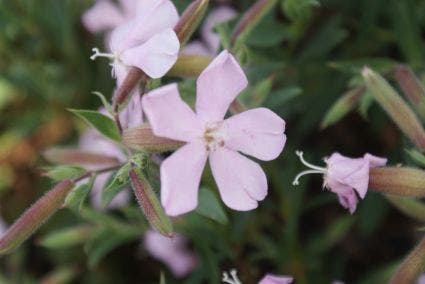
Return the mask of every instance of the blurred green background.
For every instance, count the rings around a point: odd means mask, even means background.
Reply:
[[[159,283],[160,270],[164,272],[168,283],[219,283],[222,271],[236,268],[243,283],[256,283],[266,272],[294,275],[298,283],[328,283],[337,279],[350,283],[384,283],[394,267],[417,241],[421,224],[399,213],[380,195],[370,192],[352,216],[340,206],[334,194],[322,190],[322,179],[318,176],[305,177],[298,187],[292,186],[292,178],[303,169],[294,152],[298,149],[305,152],[306,158],[316,164],[335,151],[350,156],[361,156],[366,152],[389,158],[390,164],[412,164],[404,151],[411,146],[378,105],[366,93],[354,110],[336,123],[323,129],[321,123],[330,107],[348,89],[361,83],[359,71],[366,64],[384,74],[398,62],[408,63],[420,77],[425,67],[424,29],[425,21],[425,1],[403,0],[288,0],[281,0],[260,23],[246,42],[244,60],[251,87],[243,97],[249,106],[262,104],[277,112],[286,120],[288,141],[282,156],[275,161],[262,163],[268,174],[270,189],[266,200],[253,212],[236,212],[225,208],[229,221],[225,225],[205,218],[194,212],[187,215],[176,224],[177,229],[189,238],[202,263],[189,277],[183,280],[175,280],[163,265],[149,257],[140,244],[140,236],[119,240],[115,246],[99,242],[93,237],[47,249],[39,244],[40,238],[67,227],[96,222],[93,218],[77,216],[67,209],[59,212],[16,252],[0,259],[0,283]],[[40,166],[46,165],[40,154],[51,145],[74,145],[83,126],[65,108],[98,108],[101,102],[90,92],[96,90],[110,96],[114,86],[108,65],[102,60],[90,61],[91,47],[103,45],[103,38],[89,33],[81,24],[80,16],[93,2],[78,0],[0,0],[0,212],[9,225],[52,184],[40,175]],[[101,214],[125,223],[142,217],[133,199],[129,208]],[[242,13],[255,1],[237,0],[226,3]],[[181,88],[192,94],[193,80],[181,81]],[[175,4],[181,12],[190,1],[174,0]],[[204,184],[215,191],[215,186],[207,172]],[[212,0],[210,9],[220,5]]]

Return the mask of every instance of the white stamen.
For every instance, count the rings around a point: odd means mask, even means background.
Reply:
[[[229,274],[227,272],[223,272],[222,281],[223,283],[234,284],[242,284],[237,275],[237,273],[236,269],[232,269],[230,272],[230,276],[232,277],[229,277]]]
[[[90,56],[90,59],[94,61],[97,57],[103,57],[108,58],[112,60],[116,58],[116,56],[114,54],[110,53],[105,53],[99,52],[101,51],[97,48],[92,48],[93,54],[94,55]]]
[[[313,165],[313,164],[307,162],[303,157],[303,152],[301,151],[295,151],[296,155],[300,158],[300,160],[302,163],[303,164],[311,170],[307,170],[303,171],[297,175],[294,179],[292,184],[295,185],[299,185],[299,179],[303,176],[309,174],[326,174],[327,170],[326,168]]]

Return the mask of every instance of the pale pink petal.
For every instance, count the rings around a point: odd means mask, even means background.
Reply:
[[[177,84],[173,83],[154,90],[143,96],[142,103],[144,111],[151,125],[155,135],[181,141],[185,141],[188,142],[202,136],[203,126],[195,114],[185,102],[181,98],[178,91]]]
[[[197,114],[205,120],[215,122],[223,119],[231,102],[235,99],[240,92],[247,86],[248,82],[244,73],[240,66],[232,55],[226,50],[224,50],[216,57],[200,75],[197,81],[197,91],[196,110]]]
[[[368,153],[367,152],[364,156],[364,159],[369,161],[369,164],[370,168],[381,167],[386,165],[387,161],[387,159],[385,158],[375,156]]]
[[[121,54],[120,58],[125,65],[130,66],[134,66],[139,68],[152,78],[160,78],[166,74],[176,62],[178,55],[180,44],[176,34],[172,29],[166,29],[152,37],[142,44],[126,50]]]
[[[166,29],[173,29],[178,20],[178,13],[172,2],[168,0],[141,0],[137,5],[138,7],[134,18],[117,27],[112,33],[110,43],[110,47],[113,52],[119,54],[126,50],[140,45],[144,43],[154,36]]]
[[[231,149],[236,150],[255,157],[261,160],[272,160],[278,157],[282,151],[286,141],[285,128],[285,122],[280,117],[270,110],[265,108],[255,108],[231,117],[223,122],[227,130],[228,136],[225,143],[226,147]]]
[[[219,189],[221,197],[226,205],[234,210],[245,211],[253,209],[258,206],[258,202],[264,199],[267,194],[267,180],[264,172],[259,165],[242,155],[234,151],[222,147],[210,152],[210,163],[213,175]]]
[[[161,181],[161,202],[167,214],[171,216],[175,216],[186,213],[195,209],[198,203],[198,192],[201,176],[206,162],[207,156],[205,145],[199,141],[200,142],[191,142],[182,147],[162,162],[160,169]]]
[[[142,105],[142,98],[138,90],[137,90],[133,93],[129,102],[123,111],[121,111],[120,116],[120,121],[122,125],[123,129],[131,128],[139,126],[143,124]]]
[[[195,254],[188,250],[185,238],[181,235],[177,234],[172,238],[166,237],[152,230],[150,230],[145,233],[143,243],[146,250],[156,259],[167,265],[174,275],[179,278],[184,276],[191,272],[196,267],[198,262]]]
[[[119,2],[125,15],[127,19],[130,19],[135,16],[137,9],[137,5],[140,0],[119,0]]]
[[[425,274],[421,274],[416,283],[417,284],[425,284]]]
[[[201,34],[203,39],[211,52],[215,54],[218,50],[220,45],[220,40],[218,34],[214,32],[214,27],[217,25],[228,21],[235,17],[237,14],[235,10],[231,8],[226,6],[222,6],[215,9],[209,14],[204,23],[201,30]]]
[[[182,50],[181,53],[185,55],[204,55],[208,56],[213,55],[209,50],[201,41],[195,40],[186,45]]]
[[[120,24],[125,20],[124,16],[121,10],[115,4],[108,0],[98,0],[94,5],[83,14],[82,19],[83,24],[91,33],[106,31],[114,28]]]
[[[289,276],[285,276],[269,274],[266,274],[260,281],[258,284],[289,284],[293,282],[293,277]]]

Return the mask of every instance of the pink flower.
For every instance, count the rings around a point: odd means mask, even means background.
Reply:
[[[111,53],[102,53],[96,48],[93,49],[94,53],[90,58],[93,60],[98,57],[106,57],[112,60],[113,73],[117,77],[118,85],[122,83],[130,67],[137,67],[143,71],[152,78],[161,78],[173,66],[177,59],[180,43],[173,29],[179,18],[176,8],[170,0],[139,0],[134,17],[115,28],[113,31],[109,42]]]
[[[259,284],[288,284],[292,283],[293,279],[293,277],[287,276],[283,276],[270,274],[266,274],[260,281]]]
[[[425,274],[421,274],[417,280],[416,284],[425,284]]]
[[[273,112],[265,108],[258,108],[249,110],[224,120],[225,115],[230,104],[247,85],[247,79],[241,68],[231,54],[225,50],[217,56],[198,78],[197,87],[196,114],[190,107],[182,101],[177,88],[177,84],[172,84],[156,89],[143,97],[143,108],[149,120],[155,135],[181,141],[188,142],[161,163],[161,201],[167,213],[172,216],[188,212],[196,208],[198,191],[202,172],[208,158],[211,168],[222,198],[225,204],[232,209],[244,211],[256,208],[259,201],[263,200],[267,194],[267,180],[265,174],[259,165],[238,152],[252,156],[258,159],[267,161],[275,159],[282,152],[286,139],[284,134],[285,122]]]
[[[232,19],[236,16],[236,11],[228,6],[222,6],[215,9],[209,14],[201,28],[201,33],[200,40],[195,40],[190,43],[183,49],[182,53],[186,54],[201,55],[216,55],[218,50],[220,46],[220,39],[216,32],[215,34],[214,27],[219,24],[223,23]]]
[[[95,33],[100,32],[109,31],[128,20],[135,16],[135,10],[138,0],[120,0],[116,5],[113,1],[107,0],[97,0],[94,5],[85,12],[82,17],[82,23],[90,32]]]
[[[186,246],[187,244],[186,239],[182,235],[176,234],[171,238],[166,237],[153,230],[148,230],[144,236],[144,248],[156,259],[164,263],[176,277],[184,277],[196,267],[198,262],[194,253],[188,250]]]
[[[358,201],[358,195],[362,200],[367,193],[369,181],[369,169],[371,168],[385,166],[387,159],[374,156],[370,154],[366,154],[361,158],[354,159],[343,156],[339,153],[335,153],[325,160],[327,168],[318,167],[306,162],[303,158],[303,153],[298,151],[297,154],[300,158],[303,164],[312,169],[299,173],[292,184],[297,185],[300,177],[306,174],[315,173],[319,173],[324,175],[324,187],[328,188],[333,192],[337,194],[340,204],[345,208],[349,210],[351,214],[355,212]]]

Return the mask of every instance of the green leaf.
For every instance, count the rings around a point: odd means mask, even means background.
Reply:
[[[405,150],[411,159],[419,165],[419,166],[424,167],[425,167],[425,156],[419,151],[415,149],[410,149],[412,150]]]
[[[91,93],[93,94],[99,97],[99,98],[102,102],[102,103],[107,111],[112,115],[114,114],[114,111],[112,106],[104,96],[102,93],[95,91]]]
[[[74,247],[81,244],[85,242],[90,235],[93,229],[91,226],[83,225],[71,227],[58,230],[51,232],[46,235],[42,237],[38,243],[42,246],[51,249],[62,249],[67,248]]]
[[[100,112],[88,110],[80,110],[70,109],[71,112],[75,114],[79,117],[98,130],[102,134],[106,137],[119,142],[120,140],[120,134],[118,129],[114,121],[110,118],[105,115],[101,114]]]
[[[118,193],[119,193],[126,188],[124,187],[129,184],[129,178],[128,174],[130,169],[130,165],[129,164],[125,164],[124,166],[120,168],[114,176],[112,180],[106,187],[102,192],[101,203],[102,208],[106,208]]]
[[[316,0],[284,0],[282,4],[283,4],[282,7],[284,11],[289,18],[293,20],[303,19],[309,17],[311,13],[311,9],[314,7],[318,6],[321,4]]]
[[[160,279],[159,284],[166,284],[166,281],[165,276],[163,271],[161,271],[160,274]]]
[[[221,204],[215,194],[210,190],[202,186],[199,191],[199,204],[196,210],[196,212],[203,216],[214,220],[219,223],[224,224],[228,224],[228,219],[226,214]]]
[[[55,181],[61,181],[61,180],[74,178],[83,175],[86,171],[86,170],[80,167],[74,166],[67,166],[66,165],[62,166],[48,167],[46,170],[48,171],[44,174]]]
[[[67,196],[65,200],[65,206],[69,208],[78,212],[80,211],[88,194],[92,188],[95,177],[92,177],[90,181],[90,182],[76,186]]]

